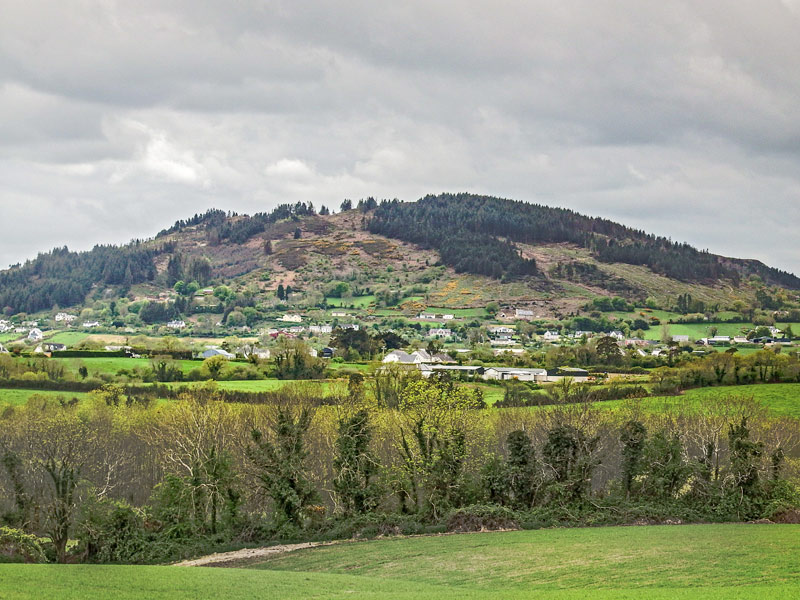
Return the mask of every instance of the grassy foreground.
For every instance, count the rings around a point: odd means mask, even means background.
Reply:
[[[800,597],[800,525],[703,525],[699,526],[632,527],[546,530],[381,540],[332,546],[289,553],[245,569],[115,566],[0,565],[0,598],[7,600],[34,598],[174,599],[203,598],[445,598],[548,598],[570,600],[589,597],[604,600],[639,599],[766,599]]]

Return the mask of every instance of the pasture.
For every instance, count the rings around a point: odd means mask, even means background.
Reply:
[[[87,393],[78,392],[22,389],[0,389],[0,406],[17,405],[25,404],[31,396],[36,395],[54,399],[60,397],[69,400],[73,398],[84,399],[87,397]]]
[[[366,295],[364,296],[357,296],[345,298],[335,298],[333,297],[324,299],[329,306],[343,308],[351,308],[364,309],[375,303],[375,295]]]
[[[795,561],[800,551],[800,525],[718,525],[626,527],[538,530],[388,539],[365,542],[349,542],[285,554],[257,564],[244,563],[241,568],[208,568],[161,566],[51,565],[0,565],[0,597],[5,600],[102,598],[107,600],[217,598],[383,598],[402,600],[422,598],[462,599],[537,598],[572,600],[589,597],[604,600],[645,598],[657,600],[707,598],[712,600],[793,598],[800,594],[800,572]]]
[[[90,334],[84,332],[72,331],[58,331],[56,332],[49,332],[46,336],[46,341],[53,343],[59,343],[67,345],[69,348],[85,340],[90,337]],[[52,335],[49,333],[55,333]]]
[[[255,566],[263,569],[309,573],[335,573],[484,592],[552,594],[559,591],[592,592],[592,598],[617,597],[623,592],[635,597],[648,597],[671,590],[675,597],[686,597],[691,589],[705,597],[726,598],[733,588],[756,586],[755,592],[741,597],[775,597],[768,590],[774,585],[777,592],[792,589],[800,593],[800,573],[795,559],[800,551],[800,525],[721,525],[584,528],[526,531],[384,540],[325,547],[281,555]]]
[[[92,357],[90,358],[56,358],[51,360],[63,363],[70,372],[77,373],[80,366],[85,366],[88,370],[90,374],[98,374],[102,373],[111,374],[115,374],[122,370],[131,370],[135,368],[142,369],[149,369],[152,364],[152,359],[146,358],[110,357],[106,358],[102,357]],[[202,366],[202,361],[198,360],[180,360],[176,362],[184,374],[192,370]]]
[[[654,412],[661,411],[668,407],[681,405],[698,406],[700,400],[712,398],[717,396],[730,395],[752,397],[770,410],[773,416],[788,416],[800,418],[800,383],[781,383],[779,384],[763,384],[698,388],[686,390],[681,396],[652,397],[633,400],[617,400],[600,403],[596,406],[608,409],[616,409],[622,407],[626,403],[637,402],[644,409]]]

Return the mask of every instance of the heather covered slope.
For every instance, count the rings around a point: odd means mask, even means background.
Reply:
[[[271,212],[246,216],[212,210],[174,224],[151,239],[117,247],[106,246],[80,253],[58,249],[0,273],[0,305],[7,315],[89,305],[92,301],[117,296],[150,297],[169,292],[177,281],[196,282],[199,286],[227,284],[255,298],[273,296],[279,286],[291,286],[303,306],[314,306],[326,298],[337,297],[336,285],[348,281],[348,296],[373,297],[366,303],[379,307],[410,301],[412,313],[420,304],[455,308],[482,307],[488,302],[539,305],[542,317],[571,313],[597,295],[620,296],[640,305],[649,297],[662,306],[687,293],[708,305],[729,306],[737,300],[753,302],[757,288],[773,286],[773,295],[800,289],[800,278],[753,261],[725,258],[602,219],[588,217],[569,211],[497,198],[462,194],[424,197],[416,203],[363,201],[355,208],[334,214],[305,204],[280,207]]]

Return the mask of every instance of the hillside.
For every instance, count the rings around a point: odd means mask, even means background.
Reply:
[[[279,598],[388,598],[407,600],[418,598],[520,598],[543,597],[566,600],[590,597],[609,600],[645,597],[664,600],[677,598],[760,599],[795,597],[800,589],[792,558],[799,549],[797,525],[703,525],[678,527],[639,527],[525,531],[391,539],[343,544],[291,553],[261,564],[241,564],[246,568],[231,569],[165,566],[73,565],[5,565],[0,591],[4,598],[141,598],[229,598],[235,589],[236,598],[262,598],[266,593]]]
[[[718,256],[601,219],[583,216],[571,211],[494,198],[462,194],[425,197],[416,203],[361,201],[358,206],[332,215],[326,208],[317,212],[311,204],[285,205],[270,212],[247,216],[212,210],[174,224],[153,239],[117,247],[103,246],[81,254],[60,248],[0,273],[0,303],[6,315],[49,311],[57,307],[81,307],[99,299],[128,296],[131,301],[171,298],[180,301],[162,319],[200,312],[216,312],[217,299],[199,294],[176,294],[173,289],[177,281],[196,282],[198,287],[225,284],[248,298],[249,305],[274,305],[278,301],[312,308],[327,299],[363,298],[363,308],[407,307],[412,312],[428,306],[456,309],[480,308],[491,302],[532,309],[537,317],[550,318],[576,313],[594,297],[619,296],[638,306],[674,307],[680,295],[689,294],[695,303],[723,311],[738,301],[761,308],[777,308],[800,287],[798,277],[754,261]],[[274,298],[279,288],[292,288],[288,298]]]

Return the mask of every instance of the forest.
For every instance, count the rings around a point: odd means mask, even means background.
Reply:
[[[514,244],[572,243],[589,249],[599,261],[642,265],[668,277],[687,282],[706,282],[725,277],[737,283],[741,275],[754,272],[771,283],[800,290],[800,277],[762,265],[757,269],[745,261],[726,262],[716,255],[618,224],[606,219],[583,216],[571,210],[485,196],[462,193],[454,194],[429,195],[415,202],[383,201],[373,213],[368,225],[369,231],[440,250],[444,263],[458,270],[495,277],[536,274],[535,265],[520,256]],[[484,256],[492,257],[492,268],[486,268]]]
[[[92,286],[98,284],[113,285],[125,287],[153,279],[157,273],[152,259],[160,252],[155,249],[146,248],[138,240],[126,246],[96,246],[88,252],[74,252],[65,247],[42,253],[35,259],[0,272],[0,305],[6,314],[25,312],[30,313],[49,309],[54,306],[69,306],[82,303]]]

